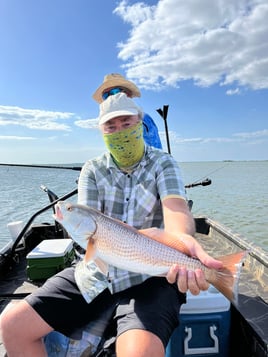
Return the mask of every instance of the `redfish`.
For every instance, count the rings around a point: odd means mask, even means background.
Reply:
[[[98,211],[87,206],[60,201],[55,205],[56,213],[54,217],[66,230],[73,240],[77,242],[82,248],[86,249],[85,260],[94,259],[101,268],[104,273],[107,271],[107,264],[126,270],[138,273],[147,274],[153,276],[165,276],[173,264],[177,264],[185,267],[189,270],[202,269],[204,272],[206,280],[213,285],[224,295],[231,301],[236,301],[238,283],[242,262],[246,254],[244,251],[216,258],[223,262],[223,268],[217,270],[209,268],[202,264],[198,259],[191,257],[185,245],[178,237],[168,233],[161,229],[155,228],[142,230],[138,230],[120,221],[105,215]]]

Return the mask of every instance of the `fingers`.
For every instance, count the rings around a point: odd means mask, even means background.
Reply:
[[[179,266],[176,264],[174,264],[169,270],[166,276],[167,281],[171,284],[175,283],[176,282],[179,269]]]
[[[178,288],[181,292],[185,293],[188,289],[188,277],[189,279],[188,274],[185,267],[180,267],[179,270],[177,278],[177,282]],[[192,284],[193,284],[193,282],[189,283]]]
[[[189,290],[193,295],[198,295],[202,290],[206,290],[209,288],[209,284],[205,279],[204,272],[200,269],[196,269],[195,271],[189,270],[187,271],[185,267],[180,267],[177,265],[173,265],[169,271],[166,277],[169,283],[173,283],[177,282],[178,288],[181,292],[185,293]]]
[[[188,271],[187,272],[185,268],[180,268],[179,271],[177,282],[178,287],[180,291],[185,293],[188,289],[193,295],[197,295],[201,292],[199,291],[202,290],[198,283],[199,283],[197,279],[196,278],[195,272],[190,270]]]
[[[213,269],[219,269],[223,267],[223,263],[221,261],[217,260],[212,257],[207,253],[196,239],[191,236],[187,234],[180,234],[179,239],[184,243],[191,254],[192,257],[196,257],[206,266]]]
[[[208,267],[212,268],[213,269],[221,269],[223,266],[223,262],[222,262],[219,260],[217,260],[207,255],[207,258],[204,258],[203,263],[205,265]]]
[[[214,269],[218,269],[222,268],[223,264],[222,262],[213,258],[205,252],[201,246],[197,246],[195,250],[195,254],[202,263],[206,266]]]
[[[204,273],[201,269],[196,269],[194,273],[195,273],[195,279],[197,283],[199,290],[200,290],[204,291],[208,289],[210,284],[206,281]]]

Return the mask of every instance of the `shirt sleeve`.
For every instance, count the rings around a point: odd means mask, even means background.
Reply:
[[[86,162],[82,168],[79,178],[78,183],[78,203],[81,204],[89,206],[100,210],[98,196],[98,192],[96,182],[95,174],[95,170],[93,162],[90,160]]]
[[[180,169],[178,164],[171,155],[168,154],[160,156],[159,161],[159,167],[157,177],[157,186],[161,201],[169,197],[174,197],[186,199],[186,192]]]

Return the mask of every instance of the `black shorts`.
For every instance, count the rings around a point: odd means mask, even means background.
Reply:
[[[74,330],[86,325],[91,321],[97,320],[104,310],[112,311],[112,322],[116,324],[117,336],[130,329],[141,329],[150,331],[159,337],[165,346],[166,346],[173,331],[178,325],[178,316],[181,304],[185,303],[185,295],[179,292],[176,285],[169,284],[165,278],[155,277],[150,278],[141,284],[132,287],[118,293],[113,294],[107,289],[100,294],[89,304],[85,301],[78,288],[75,282],[74,275],[74,268],[72,267],[64,270],[48,280],[44,285],[25,299],[45,321],[55,330],[67,336],[72,336]]]

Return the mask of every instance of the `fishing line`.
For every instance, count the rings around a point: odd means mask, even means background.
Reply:
[[[193,182],[193,184],[197,183],[199,181],[205,179],[203,178],[207,178],[207,176],[209,176],[222,169],[229,164],[227,163],[224,164],[224,165],[213,170],[207,174]]]

